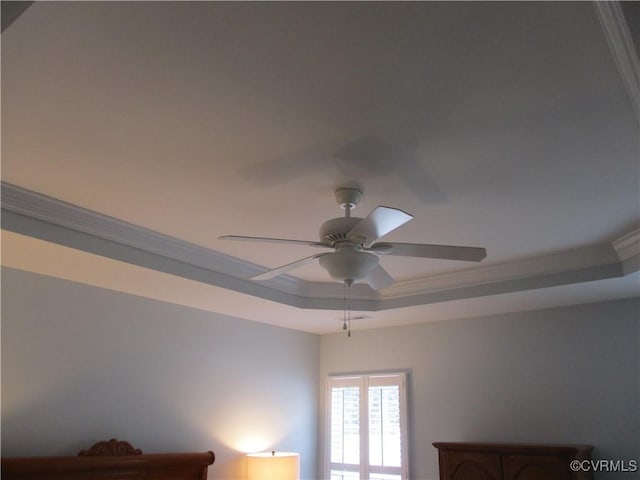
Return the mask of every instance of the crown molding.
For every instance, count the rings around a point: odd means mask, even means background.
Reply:
[[[404,282],[398,282],[384,290],[382,296],[383,300],[396,298],[411,295],[440,292],[458,288],[476,287],[490,283],[507,282],[548,275],[619,263],[619,259],[610,244],[560,252],[542,256],[530,257],[492,265],[478,267],[416,279]]]
[[[625,275],[635,272],[640,270],[640,228],[639,228],[613,241],[612,245],[623,266],[623,271]]]
[[[618,1],[594,1],[593,4],[618,69],[631,100],[637,116],[640,120],[640,60],[623,13]]]
[[[249,281],[252,276],[264,272],[265,268],[231,256],[108,216],[35,192],[2,182],[1,196],[3,213],[9,212],[101,239],[126,246],[221,274]],[[304,289],[304,283],[290,276],[280,276],[267,282],[270,288],[295,295],[300,295]],[[7,225],[13,217],[3,218],[3,228]],[[58,243],[66,244],[62,238]]]
[[[341,310],[344,306],[344,286],[336,282],[309,282],[285,275],[262,282],[251,281],[251,276],[264,271],[263,267],[166,235],[3,182],[2,187],[2,229],[147,268],[303,309]],[[351,308],[361,311],[374,311],[441,302],[619,277],[638,270],[640,254],[640,228],[616,240],[612,243],[520,259],[400,282],[380,291],[375,291],[365,284],[355,284],[350,291]]]
[[[612,245],[617,255],[622,262],[636,256],[640,256],[640,228],[626,234],[612,242]]]

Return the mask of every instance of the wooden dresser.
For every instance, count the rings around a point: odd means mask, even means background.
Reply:
[[[581,445],[526,445],[467,443],[448,443],[438,442],[433,444],[439,451],[440,480],[589,480],[593,478],[590,472],[574,472],[570,467],[571,460],[590,460],[592,447]]]

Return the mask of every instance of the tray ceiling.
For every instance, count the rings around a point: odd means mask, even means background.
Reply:
[[[378,205],[402,208],[415,219],[384,238],[389,241],[484,246],[489,256],[479,265],[437,260],[382,257],[381,262],[398,283],[377,293],[360,284],[354,290],[354,308],[373,317],[361,321],[361,328],[599,300],[638,295],[637,252],[639,218],[638,59],[618,6],[578,2],[270,3],[200,2],[35,2],[2,32],[2,104],[3,264],[282,326],[321,333],[339,329],[335,319],[342,309],[342,290],[318,264],[304,267],[286,277],[260,283],[248,280],[249,275],[314,253],[305,247],[222,242],[217,236],[231,234],[316,240],[318,228],[327,219],[343,215],[332,195],[337,186],[355,182],[364,188],[365,200],[353,213],[362,217]],[[160,285],[179,277],[182,284],[148,293],[125,280],[131,268]],[[96,261],[122,272],[101,280],[94,269],[79,267]],[[65,255],[74,256],[73,269],[56,264]],[[194,294],[220,299],[215,306]]]

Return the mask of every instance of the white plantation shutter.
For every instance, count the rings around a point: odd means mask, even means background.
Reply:
[[[406,402],[406,375],[402,373],[392,374],[374,374],[343,377],[329,377],[327,404],[329,408],[328,417],[328,472],[331,480],[350,480],[354,479],[383,480],[406,480],[408,476],[408,466],[406,420],[407,413]]]
[[[401,442],[400,407],[400,388],[396,385],[390,386],[369,386],[369,465],[401,467]]]
[[[359,401],[359,387],[335,387],[331,393],[331,409],[333,413],[331,423],[331,462],[343,464],[359,465],[360,446]]]

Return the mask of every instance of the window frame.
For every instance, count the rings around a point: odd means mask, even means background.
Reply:
[[[400,475],[401,480],[409,480],[409,469],[408,418],[409,414],[407,396],[407,373],[403,371],[393,371],[391,372],[378,372],[351,374],[333,374],[327,376],[325,398],[325,420],[325,453],[323,461],[325,472],[325,478],[330,479],[332,470],[359,472],[359,479],[369,479],[370,473]],[[401,452],[401,467],[370,466],[369,461],[369,386],[380,386],[391,385],[399,387],[400,432]],[[343,464],[335,464],[331,462],[332,392],[333,388],[355,387],[359,387],[359,423],[366,428],[360,428],[360,462],[356,467]]]

